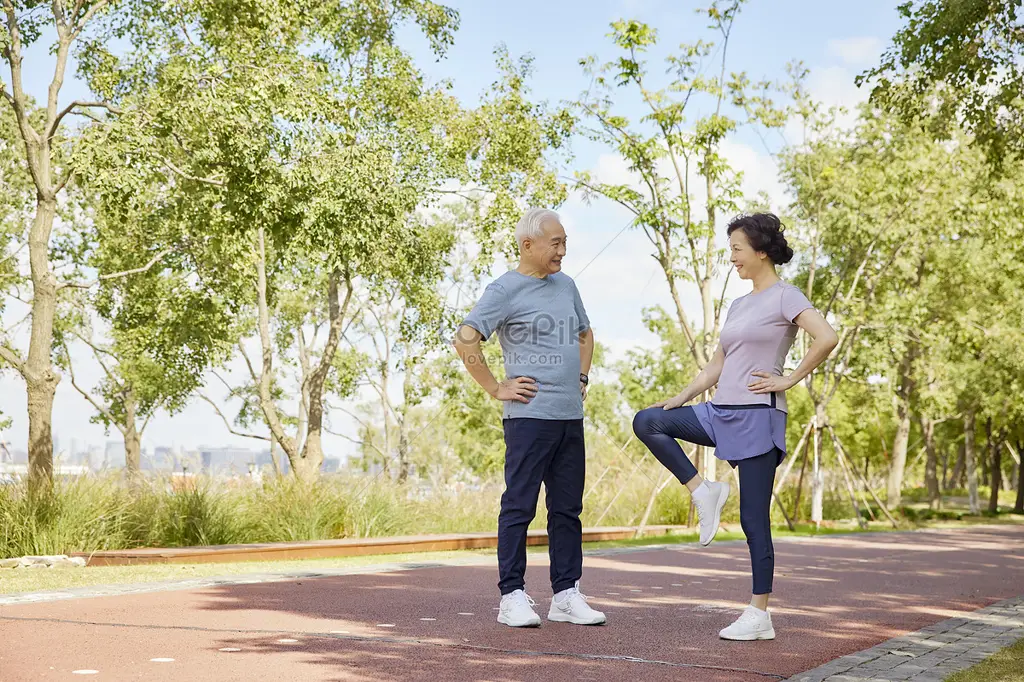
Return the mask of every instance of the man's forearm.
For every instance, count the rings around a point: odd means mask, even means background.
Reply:
[[[456,350],[472,378],[491,396],[495,396],[498,390],[498,383],[488,365],[479,343],[475,344],[467,344],[455,343]]]
[[[595,344],[594,339],[594,335],[592,329],[588,329],[579,336],[580,346],[580,372],[583,374],[589,374],[592,362]]]

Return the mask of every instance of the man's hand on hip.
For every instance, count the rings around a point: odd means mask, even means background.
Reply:
[[[492,396],[498,400],[505,401],[514,401],[524,403],[529,403],[532,398],[536,395],[537,391],[536,383],[532,378],[526,377],[518,377],[509,379],[499,382],[496,392]]]

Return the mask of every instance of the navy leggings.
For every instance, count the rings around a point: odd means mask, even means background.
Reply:
[[[781,458],[781,454],[776,447],[770,453],[729,463],[734,467],[738,466],[740,483],[740,519],[750,552],[753,582],[752,594],[771,594],[774,570],[774,553],[770,523],[770,508],[776,468]],[[636,414],[633,421],[634,432],[664,466],[684,484],[697,475],[697,471],[675,439],[711,447],[715,445],[702,426],[692,407],[685,406],[669,410],[658,407],[645,409]]]

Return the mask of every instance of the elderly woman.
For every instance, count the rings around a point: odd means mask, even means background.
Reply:
[[[792,260],[793,252],[787,243],[779,219],[771,213],[761,213],[737,218],[727,226],[732,262],[740,278],[752,282],[752,292],[732,301],[716,352],[708,364],[683,391],[636,414],[633,424],[636,435],[691,493],[699,518],[701,545],[706,546],[714,539],[729,492],[729,483],[704,481],[675,439],[716,448],[716,456],[739,468],[741,524],[750,550],[753,586],[751,604],[734,623],[719,632],[722,638],[736,640],[774,639],[775,632],[767,606],[774,574],[774,555],[770,523],[770,505],[776,468],[785,456],[787,408],[785,392],[817,368],[837,345],[837,334],[799,289],[781,280],[775,268]],[[783,377],[783,365],[800,327],[814,340],[795,372]],[[718,386],[712,402],[684,405],[714,386]]]

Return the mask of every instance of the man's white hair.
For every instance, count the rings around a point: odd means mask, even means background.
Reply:
[[[532,208],[527,210],[517,224],[515,231],[515,236],[518,244],[521,248],[525,239],[536,240],[543,236],[543,231],[542,227],[543,223],[551,220],[560,223],[560,215],[553,210],[541,208]]]

